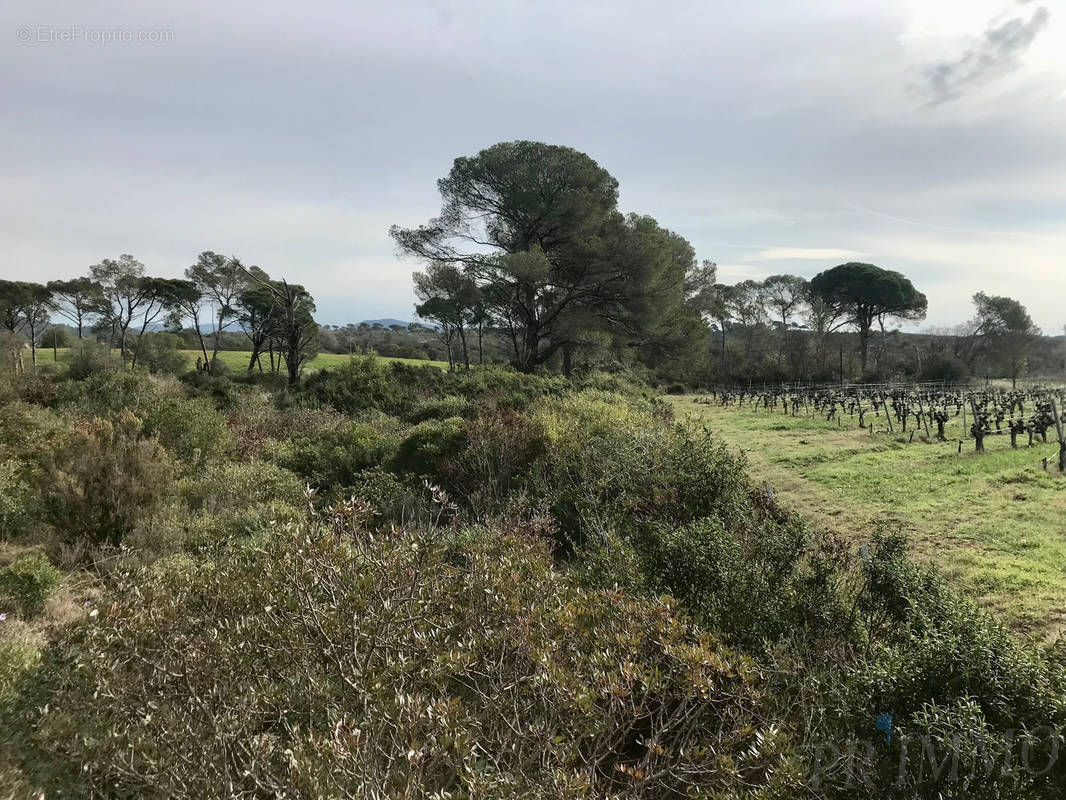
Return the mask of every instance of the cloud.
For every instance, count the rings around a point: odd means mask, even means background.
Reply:
[[[1050,13],[1046,7],[1040,6],[1027,21],[1024,17],[1014,17],[999,24],[992,24],[977,41],[958,58],[950,61],[942,61],[926,68],[925,73],[933,96],[932,104],[941,104],[958,98],[969,89],[999,78],[1013,70],[1018,64],[1020,58],[1030,46],[1049,21]]]
[[[811,259],[818,260],[836,260],[843,261],[854,260],[864,257],[865,253],[848,249],[836,248],[775,247],[770,247],[749,255],[747,259],[752,261],[771,260]]]

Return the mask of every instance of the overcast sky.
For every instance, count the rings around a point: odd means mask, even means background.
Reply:
[[[435,183],[455,159],[502,140],[531,139],[572,146],[591,155],[620,181],[622,210],[650,214],[691,241],[700,257],[717,261],[725,283],[787,271],[809,277],[842,261],[861,260],[901,270],[929,297],[929,325],[966,320],[976,290],[1017,297],[1047,333],[1061,333],[1066,310],[1066,0],[747,0],[641,3],[628,0],[318,2],[62,3],[4,3],[0,15],[8,41],[0,49],[0,182],[0,277],[41,281],[80,274],[103,258],[132,252],[157,275],[177,276],[203,249],[232,254],[311,288],[325,323],[412,316],[411,260],[397,260],[387,226],[422,223],[440,209]]]

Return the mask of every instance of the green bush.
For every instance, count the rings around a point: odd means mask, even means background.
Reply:
[[[186,478],[179,483],[178,491],[185,504],[193,511],[213,514],[237,508],[246,508],[272,501],[278,501],[297,506],[304,502],[304,486],[299,477],[289,470],[267,462],[259,462],[244,464],[231,462],[211,466],[195,476]]]
[[[214,514],[202,515],[187,521],[182,531],[182,549],[197,552],[225,545],[236,540],[249,539],[262,535],[271,535],[280,528],[298,522],[305,513],[304,503],[299,505],[279,500],[268,500],[258,504],[221,510]]]
[[[403,391],[387,362],[372,356],[354,356],[342,366],[313,373],[305,380],[297,395],[298,402],[318,407],[328,407],[349,415],[374,410],[393,415],[401,414],[410,404],[412,398]]]
[[[451,417],[466,417],[470,415],[473,409],[466,399],[455,395],[450,395],[437,399],[432,399],[420,402],[406,417],[409,422],[416,423],[431,419],[443,419]]]
[[[180,337],[169,333],[156,332],[143,334],[132,339],[130,346],[136,365],[153,374],[178,374],[187,370],[187,360],[181,351],[182,343]]]
[[[144,578],[117,598],[112,611],[71,641],[46,713],[31,721],[38,750],[30,760],[49,794],[134,796],[172,800],[283,793],[293,796],[584,797],[779,796],[794,779],[785,735],[762,719],[763,695],[751,661],[696,630],[667,602],[634,599],[616,592],[586,592],[555,570],[542,544],[516,537],[397,534],[370,538],[350,529],[343,537],[304,532],[277,537],[263,549],[202,569],[188,563]]]
[[[214,372],[193,370],[187,371],[181,375],[181,381],[188,396],[208,400],[216,409],[231,410],[245,392],[243,383],[229,377],[224,362],[218,361]]]
[[[172,490],[173,471],[170,460],[155,438],[143,438],[143,424],[127,411],[110,420],[93,419],[81,425],[71,438],[60,447],[43,455],[44,483],[42,489],[42,508],[45,518],[67,543],[88,545],[118,545],[137,525],[149,520]]]
[[[121,359],[117,353],[113,352],[109,344],[92,340],[82,339],[75,345],[67,356],[67,376],[73,380],[80,381],[94,376],[117,372],[121,369],[122,363]]]
[[[971,375],[971,369],[964,361],[951,354],[945,354],[925,362],[919,375],[920,380],[927,381],[963,382],[969,379]]]
[[[164,397],[153,407],[142,409],[145,434],[157,436],[161,444],[171,452],[179,464],[187,468],[201,466],[218,458],[230,448],[231,441],[225,418],[204,400]]]
[[[19,465],[20,469],[31,463],[36,455],[55,447],[70,436],[71,420],[63,417],[53,411],[39,406],[21,402],[14,402],[2,406],[0,417],[0,447],[6,459],[10,459]]]
[[[370,521],[376,527],[391,523],[409,522],[424,515],[427,501],[423,485],[411,480],[406,480],[380,467],[363,471],[355,475],[352,482],[346,489],[353,496],[368,504],[372,513]]]
[[[84,381],[64,387],[60,400],[84,414],[107,418],[130,411],[142,420],[145,435],[158,437],[161,444],[174,455],[178,464],[187,468],[197,467],[218,457],[231,446],[226,420],[206,398],[186,398],[179,382],[173,379],[152,378],[133,373],[117,373],[92,376]]]
[[[389,462],[396,455],[400,440],[398,425],[394,420],[382,419],[373,424],[345,421],[333,429],[309,438],[296,439],[274,454],[280,464],[293,472],[314,488],[330,491],[352,486],[363,471]]]
[[[548,440],[545,430],[538,420],[510,409],[481,404],[474,418],[468,422],[462,450],[456,454],[438,471],[437,478],[468,501],[471,506],[483,512],[494,511],[513,494],[521,492],[534,466],[547,452]]]
[[[0,539],[16,536],[23,532],[33,514],[32,488],[22,475],[18,464],[13,460],[0,461]]]
[[[431,475],[441,472],[445,461],[458,455],[466,443],[466,427],[463,419],[456,417],[440,420],[427,420],[412,427],[403,438],[392,461],[392,467],[399,472],[408,472],[421,475]]]
[[[6,379],[20,371],[20,360],[23,367],[28,356],[26,340],[21,336],[10,331],[5,330],[0,333],[0,371],[4,374]]]
[[[753,646],[766,639],[777,639],[805,623],[806,589],[802,569],[809,533],[799,521],[782,525],[765,519],[757,528],[737,530],[720,517],[706,517],[684,526],[652,528],[636,539],[635,545],[645,580],[653,590],[673,595],[700,620],[713,629],[729,632],[736,639]]]
[[[0,452],[4,453],[0,465],[0,539],[22,538],[31,533],[42,520],[41,492],[47,481],[43,465],[57,449],[63,447],[71,436],[72,421],[44,408],[16,401],[0,407]]]
[[[0,706],[9,702],[15,697],[18,685],[39,663],[41,654],[39,644],[30,637],[13,637],[6,635],[0,635]],[[0,779],[5,775],[0,764]],[[0,733],[0,744],[6,738]]]
[[[43,554],[36,553],[21,556],[0,570],[0,609],[14,609],[22,617],[26,619],[34,617],[43,610],[45,603],[61,583],[62,575]]]
[[[614,394],[584,392],[556,399],[543,400],[532,409],[532,418],[544,429],[548,443],[544,457],[538,461],[530,482],[531,492],[548,502],[570,545],[601,539],[613,530],[628,537],[646,525],[684,525],[706,516],[717,516],[736,525],[755,525],[762,513],[752,501],[742,462],[706,432],[664,422],[654,404],[629,400]]]

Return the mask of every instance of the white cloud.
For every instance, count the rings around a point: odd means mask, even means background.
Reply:
[[[774,260],[805,260],[809,259],[842,262],[859,260],[867,255],[862,252],[841,248],[776,247],[759,250],[746,258],[751,261]]]

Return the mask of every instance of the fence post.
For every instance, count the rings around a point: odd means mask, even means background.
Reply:
[[[1060,472],[1066,472],[1066,438],[1064,438],[1063,424],[1055,398],[1050,399],[1056,429],[1059,447],[1058,463]]]

